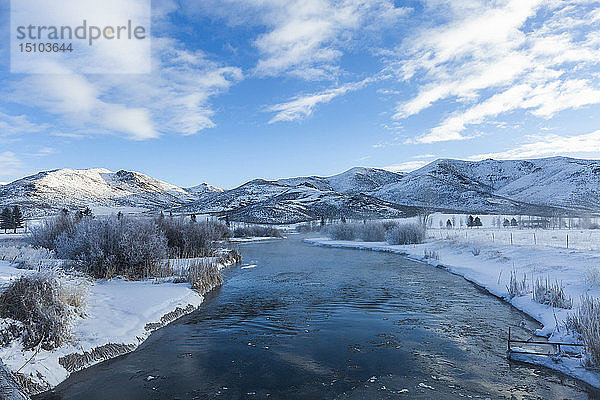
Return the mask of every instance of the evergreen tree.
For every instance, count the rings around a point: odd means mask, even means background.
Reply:
[[[450,219],[448,219],[446,223],[446,228],[448,229],[452,229],[453,225]]]
[[[14,229],[14,233],[16,234],[18,228],[23,228],[24,219],[23,218],[23,214],[19,206],[15,205],[13,208],[12,213],[12,228]]]
[[[483,226],[482,225],[482,223],[479,217],[475,217],[474,222],[473,220],[474,226],[479,227]]]
[[[323,216],[321,216],[320,226],[321,224],[321,226],[325,226],[325,217]]]
[[[121,211],[120,210],[117,214],[117,219],[120,220],[121,220],[123,215]]]
[[[473,227],[474,225],[474,219],[472,215],[469,215],[467,223],[467,227]]]
[[[341,218],[341,222],[344,223],[346,223],[347,222],[345,217],[343,215]]]
[[[517,220],[513,217],[511,220],[511,226],[515,227],[519,225],[518,224]]]
[[[502,224],[505,227],[509,227],[511,225],[510,221],[506,218],[505,218]]]
[[[0,215],[0,229],[4,229],[4,233],[6,234],[8,229],[12,228],[12,213],[10,209],[5,207]]]
[[[195,214],[193,214],[190,216],[191,222],[196,222],[197,219]]]

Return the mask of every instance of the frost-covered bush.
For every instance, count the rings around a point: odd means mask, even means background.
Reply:
[[[311,225],[311,223],[303,223],[305,224],[300,224],[295,227],[296,232],[301,233],[306,233],[316,231],[320,231],[322,226],[318,225]]]
[[[77,261],[78,268],[96,278],[109,278],[119,275],[135,278],[141,278],[149,276],[152,269],[167,256],[167,240],[153,220],[138,218],[122,218],[110,217],[101,219],[84,218],[76,226],[74,233],[64,232],[56,240],[56,252],[58,257]]]
[[[580,305],[575,313],[567,317],[566,324],[567,329],[575,331],[579,334],[583,342],[586,355],[586,363],[588,367],[596,368],[600,367],[600,301],[585,294],[581,299]]]
[[[0,295],[0,317],[20,322],[23,330],[23,344],[25,349],[32,349],[38,346],[46,350],[51,350],[60,346],[70,338],[70,312],[69,305],[65,303],[61,287],[58,281],[50,275],[44,274],[35,274],[26,276],[12,282]],[[19,326],[12,324],[13,329]]]
[[[361,240],[367,242],[381,242],[386,240],[386,228],[382,222],[366,222],[362,224],[358,224],[357,229],[357,237]]]
[[[421,224],[404,224],[398,225],[389,230],[386,235],[386,239],[389,244],[396,245],[416,244],[421,243],[425,240],[425,229]]]
[[[479,256],[481,252],[481,248],[477,247],[478,246],[473,246],[471,249],[471,254],[472,252],[473,256]]]
[[[279,238],[283,237],[281,230],[274,227],[270,227],[257,225],[253,225],[255,226],[239,227],[233,230],[233,236],[237,238],[252,237],[275,237]]]
[[[355,224],[347,223],[335,223],[337,224],[332,224],[326,227],[326,232],[329,237],[335,240],[355,240],[357,237],[357,228]]]
[[[161,231],[166,238],[170,257],[179,258],[202,257],[211,255],[216,241],[222,240],[231,236],[229,228],[222,223],[215,221],[191,221],[180,218],[166,218],[161,216],[155,219],[155,221]]]
[[[56,239],[65,232],[70,235],[73,234],[78,221],[77,218],[69,214],[61,212],[57,217],[45,219],[40,225],[30,227],[30,233],[25,240],[34,247],[39,247],[54,251]]]
[[[511,299],[517,296],[521,296],[529,292],[529,286],[526,281],[526,274],[523,275],[523,279],[519,280],[515,271],[511,271],[510,279],[509,283],[506,287],[508,292]]]
[[[544,304],[559,308],[568,309],[572,309],[572,299],[565,294],[563,286],[558,282],[551,283],[549,278],[542,280],[538,278],[535,282],[533,289],[533,300],[541,304]]]
[[[55,267],[59,264],[58,260],[55,260],[55,253],[52,251],[42,247],[38,248],[28,245],[15,245],[11,246],[0,246],[0,260],[18,264],[21,268],[32,269],[43,267]]]

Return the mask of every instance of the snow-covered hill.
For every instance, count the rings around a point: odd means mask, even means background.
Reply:
[[[222,192],[225,190],[224,189],[210,185],[206,183],[202,183],[202,184],[188,188],[183,189],[189,193],[197,196],[198,195],[209,192]]]
[[[35,216],[52,214],[63,208],[73,210],[88,207],[98,213],[122,211],[137,212],[169,208],[190,202],[195,199],[194,195],[180,188],[139,173],[121,170],[115,173],[101,168],[79,170],[63,169],[42,172],[13,182],[6,185],[0,186],[0,206],[19,204],[28,215]]]
[[[341,174],[328,177],[320,177],[314,176],[282,179],[274,181],[259,179],[251,181],[236,188],[219,193],[214,192],[202,194],[195,202],[173,209],[179,213],[211,213],[228,214],[232,220],[261,223],[290,223],[325,217],[372,218],[385,218],[402,217],[413,210],[409,207],[403,207],[380,200],[366,194],[387,184],[398,182],[402,176],[393,172],[372,168],[354,168]]]
[[[446,212],[520,214],[539,215],[600,213],[600,161],[554,157],[544,159],[499,161],[487,160],[476,162],[446,159],[441,159],[408,174],[399,174],[375,168],[353,168],[340,174],[328,177],[311,176],[274,180],[256,179],[230,190],[219,189],[205,183],[188,189],[183,189],[136,172],[120,171],[115,173],[104,169],[73,170],[65,169],[43,172],[0,186],[0,206],[21,205],[29,216],[52,214],[65,207],[72,210],[90,207],[96,213],[113,213],[117,211],[139,212],[169,210],[175,213],[229,215],[230,219],[249,222],[278,223],[298,222],[323,217],[370,218],[389,218],[415,214],[423,207]]]
[[[477,162],[445,159],[438,160],[406,175],[398,182],[386,185],[371,194],[376,197],[399,204],[426,206],[441,209],[469,212],[550,214],[568,211],[585,211],[600,212],[600,162],[593,160],[580,160],[563,157],[554,157],[544,159],[499,161],[490,159]]]

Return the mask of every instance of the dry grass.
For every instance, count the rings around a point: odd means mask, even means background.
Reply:
[[[218,265],[216,262],[208,260],[198,260],[195,264],[190,266],[187,272],[187,280],[191,285],[193,289],[203,295],[216,287],[221,286],[223,282]]]
[[[506,286],[511,299],[517,296],[521,296],[529,293],[529,286],[526,281],[526,274],[523,274],[522,280],[517,279],[517,275],[515,271],[511,271],[510,280],[508,285]]]
[[[583,342],[586,355],[586,365],[591,368],[598,369],[600,366],[600,301],[585,294],[581,299],[581,303],[576,312],[568,317],[565,324],[568,329],[577,332]]]
[[[32,349],[38,346],[45,350],[51,350],[60,346],[70,338],[70,322],[72,314],[71,306],[83,306],[83,296],[67,293],[56,278],[49,274],[40,273],[22,277],[12,282],[0,295],[0,317],[10,319],[22,323],[23,329],[22,334],[24,349]]]
[[[552,283],[548,277],[544,280],[537,278],[534,284],[533,291],[533,298],[536,302],[554,307],[566,309],[571,309],[573,304],[572,299],[565,294],[562,284],[557,281]]]

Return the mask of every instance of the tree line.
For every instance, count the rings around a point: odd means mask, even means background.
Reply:
[[[0,214],[0,229],[4,229],[4,233],[8,233],[8,230],[13,230],[16,234],[18,228],[24,228],[24,217],[22,212],[19,206],[16,205],[12,207],[12,209],[8,207],[4,208]]]

